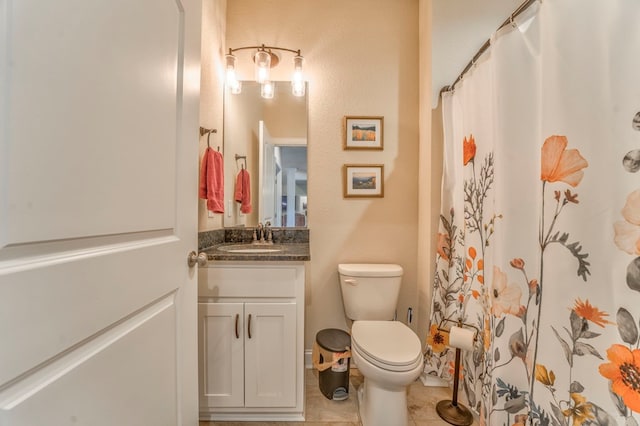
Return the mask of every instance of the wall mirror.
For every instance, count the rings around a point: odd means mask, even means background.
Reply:
[[[226,87],[224,97],[224,126],[225,200],[224,227],[250,226],[270,222],[273,227],[307,227],[307,96],[301,97],[292,96],[290,82],[275,82],[274,98],[266,99],[261,96],[261,85],[253,81],[243,81],[241,94],[233,94]],[[249,172],[251,213],[241,213],[241,204],[235,201],[237,177],[243,167]]]

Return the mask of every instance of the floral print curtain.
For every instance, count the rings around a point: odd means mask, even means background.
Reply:
[[[478,330],[474,350],[463,352],[461,389],[483,425],[637,425],[640,420],[640,148],[640,4],[637,0],[547,0],[537,3],[492,37],[492,45],[453,91],[443,95],[445,150],[440,225],[425,373],[451,380],[455,350],[448,346],[449,321],[461,321]]]

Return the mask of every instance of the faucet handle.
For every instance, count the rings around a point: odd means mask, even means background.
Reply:
[[[264,228],[262,223],[260,221],[254,230],[254,241],[256,241],[260,242],[264,241],[265,235],[265,228]]]

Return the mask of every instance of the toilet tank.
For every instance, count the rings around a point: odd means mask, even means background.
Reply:
[[[338,264],[341,291],[346,315],[350,320],[393,320],[398,299],[403,271],[401,265],[391,264]]]

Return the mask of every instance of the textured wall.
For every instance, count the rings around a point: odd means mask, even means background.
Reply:
[[[327,327],[347,328],[338,281],[337,264],[343,262],[385,262],[402,264],[405,274],[398,309],[399,317],[404,320],[408,306],[418,309],[417,261],[418,219],[418,74],[418,0],[328,0],[320,2],[312,0],[234,0],[228,2],[226,46],[236,47],[263,43],[302,50],[309,87],[309,185],[309,221],[312,259],[307,268],[306,347],[310,348],[317,331]],[[342,165],[348,163],[385,164],[385,197],[380,199],[343,199],[342,194]],[[342,118],[346,115],[384,115],[384,151],[343,151],[342,146]],[[278,68],[284,73],[279,79],[288,79],[290,58],[286,57]]]
[[[222,151],[223,131],[223,95],[224,73],[224,37],[226,26],[226,16],[227,0],[203,0],[202,5],[201,65],[200,126],[210,129],[215,128],[218,132],[210,137],[211,146],[216,150],[219,145]],[[222,214],[215,214],[213,218],[208,217],[205,200],[199,200],[198,215],[198,230],[203,231],[222,228]],[[207,135],[200,138],[199,159],[203,153],[207,146]]]

